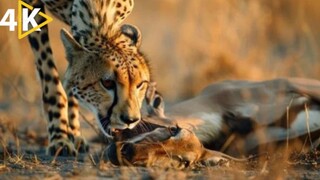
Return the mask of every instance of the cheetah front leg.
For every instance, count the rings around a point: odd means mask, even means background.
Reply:
[[[59,78],[59,75],[54,62],[52,54],[52,50],[49,42],[48,27],[44,26],[41,31],[37,31],[29,35],[29,41],[35,56],[35,63],[41,82],[43,102],[44,112],[48,121],[49,142],[48,153],[52,155],[59,153],[59,155],[74,155],[78,152],[74,142],[81,145],[80,150],[87,150],[87,146],[79,131],[80,126],[78,120],[78,107],[76,102],[73,97],[68,98]],[[34,7],[41,8],[42,13],[44,11],[44,4],[40,1],[34,2],[30,2]],[[36,20],[38,24],[44,21],[41,16],[37,16]]]
[[[89,147],[87,142],[83,136],[81,135],[79,117],[79,107],[77,99],[74,97],[71,91],[69,91],[68,94],[68,109],[69,127],[69,132],[71,132],[74,138],[73,141],[75,147],[77,151],[77,152],[84,153],[89,151]]]

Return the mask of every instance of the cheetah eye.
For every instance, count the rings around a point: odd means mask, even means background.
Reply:
[[[106,79],[102,79],[101,82],[102,86],[108,90],[112,90],[115,89],[116,84],[115,83],[113,80]]]
[[[147,83],[147,81],[143,81],[137,85],[137,89],[140,89],[144,83]]]

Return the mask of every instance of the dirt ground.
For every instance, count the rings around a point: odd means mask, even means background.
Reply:
[[[82,179],[180,179],[271,179],[317,179],[320,175],[320,151],[313,151],[306,153],[295,152],[291,154],[288,158],[281,152],[272,154],[259,159],[254,159],[244,163],[234,162],[224,162],[217,165],[197,165],[191,168],[182,169],[175,169],[168,167],[138,167],[124,166],[120,167],[112,165],[104,156],[103,153],[106,147],[103,143],[90,142],[90,152],[86,154],[81,154],[76,157],[59,157],[46,155],[45,150],[45,146],[47,142],[46,136],[31,130],[22,131],[0,121],[0,179]]]
[[[274,163],[279,161],[268,162],[266,161],[264,167],[251,167],[255,165],[250,164],[244,165],[240,168],[232,163],[229,167],[224,165],[220,166],[216,166],[193,169],[178,170],[174,169],[157,167],[116,167],[107,162],[101,161],[97,161],[97,162],[90,160],[89,156],[77,159],[73,158],[56,158],[53,162],[53,158],[44,155],[44,152],[27,152],[22,155],[16,155],[12,154],[4,160],[0,160],[0,179],[74,179],[99,179],[103,178],[108,179],[217,179],[273,179],[318,179],[320,172],[316,161],[312,163],[305,163],[302,165],[292,165],[288,162],[282,164],[284,165],[274,167]]]

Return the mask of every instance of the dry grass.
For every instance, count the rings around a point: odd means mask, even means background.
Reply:
[[[195,94],[210,82],[225,79],[264,79],[281,76],[297,76],[315,78],[320,78],[320,63],[319,59],[320,41],[320,2],[316,0],[249,0],[245,1],[229,0],[191,0],[187,1],[179,0],[136,0],[135,9],[127,22],[137,25],[142,32],[143,38],[142,49],[150,60],[152,65],[154,78],[158,83],[158,87],[169,103],[175,102],[191,96]],[[146,169],[141,168],[135,171],[125,168],[115,169],[109,165],[105,166],[108,171],[101,170],[90,163],[69,163],[52,166],[49,162],[36,155],[22,155],[25,150],[34,152],[45,145],[46,124],[42,115],[40,105],[40,87],[36,79],[32,54],[26,39],[18,40],[16,33],[10,32],[5,28],[1,26],[0,31],[0,123],[4,128],[0,127],[0,138],[1,142],[0,151],[0,176],[10,179],[10,172],[16,172],[23,179],[27,176],[34,176],[40,178],[83,177],[78,175],[85,173],[88,177],[126,177],[133,174],[142,178],[146,177],[166,179],[173,177],[179,178],[214,177],[216,173],[227,178],[252,177],[272,171],[272,166],[265,165],[268,170],[262,168],[257,171],[236,171],[228,169],[220,171],[214,168],[203,169],[201,172],[195,171],[186,172],[182,171]],[[66,65],[63,52],[62,45],[59,39],[59,30],[66,26],[56,20],[49,26],[54,55],[62,75]],[[2,16],[7,8],[16,8],[16,1],[7,1],[1,0],[0,15]],[[84,124],[83,134],[89,138],[95,134],[90,127]],[[313,177],[313,171],[297,171],[298,177],[303,173],[307,177]],[[284,170],[280,175],[288,175],[290,170]],[[295,177],[294,172],[290,171],[290,176]],[[88,167],[95,169],[87,172]]]

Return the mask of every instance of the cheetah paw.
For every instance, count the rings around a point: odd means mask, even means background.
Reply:
[[[68,139],[57,139],[59,140],[55,140],[50,143],[46,153],[52,156],[76,156],[77,154],[77,150],[76,150],[74,145],[72,141]]]
[[[77,152],[81,153],[85,153],[89,152],[89,146],[87,142],[84,137],[80,136],[76,136],[75,138],[74,136],[74,144],[75,148],[77,151]]]

